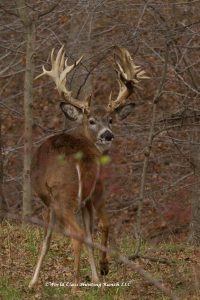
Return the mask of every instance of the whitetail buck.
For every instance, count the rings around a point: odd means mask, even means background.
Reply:
[[[54,225],[59,224],[65,232],[68,230],[72,234],[92,241],[93,211],[95,211],[102,224],[102,246],[107,246],[109,226],[109,222],[102,193],[102,186],[99,176],[100,167],[99,160],[102,154],[106,152],[110,149],[114,136],[112,130],[112,116],[116,113],[120,115],[124,118],[129,114],[133,105],[127,103],[126,100],[131,94],[141,79],[148,78],[139,66],[135,65],[128,51],[122,48],[116,48],[115,63],[115,68],[118,75],[119,89],[119,93],[114,101],[110,93],[107,106],[95,105],[91,107],[90,103],[91,97],[81,101],[72,97],[71,91],[66,88],[66,75],[80,63],[81,58],[72,65],[67,65],[67,58],[65,61],[65,53],[62,46],[55,59],[54,57],[54,50],[52,50],[51,57],[52,70],[48,71],[43,67],[43,73],[38,76],[47,75],[51,77],[55,83],[59,94],[64,96],[66,102],[61,102],[60,106],[66,118],[76,123],[76,128],[48,137],[37,150],[33,158],[32,167],[32,184],[36,193],[48,208],[48,213],[47,224],[41,250],[34,275],[29,285],[30,288],[37,282],[42,263],[49,248],[52,231]],[[74,259],[75,285],[79,284],[80,257],[83,240],[72,238],[72,242],[74,253]],[[89,261],[92,272],[92,281],[97,283],[99,279],[96,269],[92,248],[87,246],[89,255]],[[102,275],[108,274],[108,262],[106,253],[102,253],[100,261],[100,271]],[[78,211],[81,211],[83,226],[77,217]]]

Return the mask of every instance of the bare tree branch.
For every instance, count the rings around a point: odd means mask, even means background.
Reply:
[[[145,157],[144,160],[142,173],[141,177],[140,194],[139,198],[140,198],[138,206],[136,223],[135,226],[135,232],[137,243],[135,251],[135,255],[138,255],[140,250],[141,242],[141,226],[142,210],[144,198],[145,187],[147,171],[149,159],[152,148],[156,118],[156,113],[157,105],[160,99],[165,81],[166,81],[167,72],[167,68],[169,52],[169,46],[167,42],[166,44],[165,57],[165,64],[164,64],[162,77],[159,85],[154,97],[153,102],[152,116],[149,134],[148,140],[148,144],[144,152]]]

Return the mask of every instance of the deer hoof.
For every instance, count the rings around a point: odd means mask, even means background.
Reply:
[[[100,271],[101,275],[105,276],[106,275],[108,274],[109,270],[108,261],[106,260],[104,261],[100,261]]]

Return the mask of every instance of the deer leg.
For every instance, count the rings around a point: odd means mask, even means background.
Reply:
[[[101,223],[102,233],[102,237],[101,242],[102,246],[107,247],[108,242],[109,226],[109,220],[105,207],[105,201],[103,195],[103,185],[101,180],[98,180],[96,186],[92,199],[92,203],[95,209],[97,216],[99,219]],[[107,275],[109,271],[108,261],[107,258],[107,254],[106,252],[102,252],[100,262],[99,261],[101,275]]]
[[[102,206],[100,210],[97,210],[97,215],[100,220],[102,229],[102,235],[101,244],[105,247],[107,247],[108,242],[109,226],[108,216],[104,208]],[[107,275],[109,271],[108,261],[107,257],[107,253],[106,252],[102,252],[102,254],[101,258],[99,262],[100,266],[100,269],[101,275]]]
[[[92,237],[93,223],[93,208],[91,202],[88,204],[83,208],[83,222],[85,229],[86,235],[89,242],[91,243],[93,242]],[[89,258],[89,262],[91,267],[92,275],[92,281],[95,282],[99,282],[99,279],[97,273],[94,257],[94,251],[92,247],[88,245],[87,246]]]
[[[55,217],[53,211],[50,211],[48,218],[49,219],[48,226],[45,230],[45,235],[43,240],[41,249],[38,260],[33,277],[29,284],[29,288],[31,288],[35,285],[38,280],[39,274],[42,264],[43,261],[49,249],[50,243],[53,227],[55,223]]]
[[[84,233],[77,222],[75,217],[72,212],[71,212],[64,213],[64,214],[62,222],[64,229],[64,233],[69,227],[69,231],[71,235],[72,234],[71,240],[74,253],[74,280],[75,286],[73,287],[73,291],[76,291],[78,286],[79,286],[80,280],[80,261],[82,246],[83,242],[82,240],[84,236]],[[75,237],[72,236],[74,235]],[[77,240],[76,238],[77,235]]]
[[[80,281],[80,261],[82,245],[82,242],[78,241],[80,240],[72,239],[72,243],[74,254],[74,281],[75,285],[74,290],[76,290],[79,285]]]

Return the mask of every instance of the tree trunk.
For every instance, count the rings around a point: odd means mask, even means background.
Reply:
[[[24,139],[24,159],[23,182],[23,215],[24,217],[31,214],[32,209],[31,206],[32,195],[31,188],[30,172],[31,168],[32,148],[32,125],[33,121],[32,116],[33,91],[33,84],[34,64],[34,60],[35,38],[35,24],[31,23],[26,29],[27,38],[26,59],[26,66],[24,86],[24,112],[25,116]]]
[[[31,169],[32,145],[32,126],[33,122],[32,117],[33,88],[34,61],[35,39],[36,33],[34,20],[30,17],[28,9],[24,0],[18,0],[17,2],[19,14],[22,22],[24,26],[26,37],[26,64],[24,84],[24,119],[25,117],[24,124],[24,158],[23,181],[23,217],[30,216],[32,211],[31,198],[32,198],[31,185],[30,173]]]
[[[200,172],[197,176],[196,174],[196,184],[193,192],[192,203],[192,213],[191,230],[191,237],[190,239],[192,244],[199,246],[200,246]]]
[[[1,110],[0,112],[0,222],[4,219],[4,215],[7,209],[6,201],[5,201],[3,189],[3,151],[2,142],[1,125]]]
[[[195,182],[192,195],[192,212],[191,229],[190,242],[195,245],[200,246],[200,161],[199,140],[200,134],[196,128],[195,133],[193,139],[192,151],[192,155],[193,163],[195,170]]]

